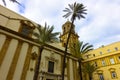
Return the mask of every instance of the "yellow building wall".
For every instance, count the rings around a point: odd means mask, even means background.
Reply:
[[[113,43],[109,45],[103,46],[97,49],[91,51],[87,54],[84,55],[84,59],[83,63],[88,62],[92,63],[90,64],[95,64],[96,61],[98,69],[94,72],[93,76],[93,80],[99,80],[99,78],[98,74],[102,73],[104,77],[104,80],[112,80],[112,79],[116,80],[120,80],[120,75],[119,77],[120,73],[120,42],[117,42]],[[112,74],[110,73],[114,71],[116,73],[116,77],[114,78],[112,78]],[[103,59],[105,62],[105,63],[103,66],[102,61]],[[112,57],[113,61],[110,60]],[[102,53],[102,54],[100,53],[101,51]]]

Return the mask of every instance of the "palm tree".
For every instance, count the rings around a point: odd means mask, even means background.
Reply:
[[[14,2],[22,6],[17,0],[9,0],[14,3]],[[1,1],[4,3],[5,7],[6,5],[6,1],[4,0]]]
[[[86,62],[82,69],[85,74],[87,73],[89,77],[89,80],[92,80],[93,71],[94,73],[98,68],[99,67],[95,67],[94,64],[90,64],[88,61],[87,64]]]
[[[11,2],[16,3],[22,6],[17,0],[10,0]]]
[[[65,64],[66,59],[68,44],[69,40],[73,26],[74,22],[76,19],[76,18],[81,19],[81,18],[85,18],[84,15],[85,14],[87,13],[84,11],[87,11],[84,6],[83,4],[77,3],[76,2],[73,4],[68,4],[69,8],[64,8],[66,9],[62,11],[67,12],[65,15],[62,16],[66,18],[69,17],[71,14],[71,23],[72,21],[70,28],[69,33],[68,31],[68,36],[65,47],[65,52],[63,60],[63,64],[62,69],[63,67],[62,72],[62,80],[64,80]]]
[[[81,63],[83,62],[80,62],[84,59],[82,57],[83,55],[84,54],[85,54],[92,50],[93,50],[93,46],[91,45],[88,44],[90,43],[86,43],[84,44],[83,42],[77,41],[76,44],[72,44],[70,48],[70,52],[73,53],[74,56],[78,58],[79,68],[79,70],[80,80],[82,80],[82,76]]]
[[[43,28],[40,24],[39,27],[37,27],[39,33],[35,32],[33,32],[33,35],[37,37],[37,39],[34,39],[41,44],[39,51],[39,53],[36,66],[35,71],[34,77],[33,80],[37,80],[39,72],[40,65],[42,52],[44,48],[44,45],[49,42],[53,42],[58,40],[57,35],[60,33],[58,32],[54,32],[53,34],[54,26],[49,27],[49,25],[47,26],[46,22],[44,27]]]

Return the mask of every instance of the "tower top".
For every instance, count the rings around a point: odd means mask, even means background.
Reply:
[[[62,34],[60,36],[60,40],[62,44],[62,46],[65,46],[66,45],[66,41],[69,33],[70,28],[72,23],[68,20],[62,25]],[[76,42],[76,40],[77,42],[79,37],[75,31],[75,25],[73,25],[72,28],[71,34],[68,46],[72,45],[71,44]]]
[[[68,21],[65,22],[62,26],[63,34],[68,33],[70,29],[72,23],[68,20]],[[75,33],[75,29],[74,31],[75,25],[73,24],[72,34],[73,33]]]

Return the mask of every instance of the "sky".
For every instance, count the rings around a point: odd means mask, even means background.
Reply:
[[[8,0],[5,0],[7,5],[6,8],[8,8],[22,15],[35,22],[44,26],[45,22],[49,25],[52,26],[53,24],[55,28],[54,31],[57,32],[61,32],[62,34],[62,25],[68,20],[70,20],[70,16],[69,18],[63,18],[63,15],[66,13],[62,11],[67,7],[68,7],[68,4],[73,4],[74,2],[81,3],[86,7],[87,11],[87,15],[84,16],[87,18],[78,20],[76,20],[74,24],[75,24],[75,29],[79,36],[79,40],[84,42],[92,44],[95,47],[93,48],[98,48],[102,46],[103,45],[107,45],[115,42],[120,41],[120,0],[16,0],[22,4],[22,6],[19,5]],[[1,5],[4,5],[3,4],[2,0],[0,2]]]

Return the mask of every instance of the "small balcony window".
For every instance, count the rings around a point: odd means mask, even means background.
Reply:
[[[32,23],[28,21],[21,21],[21,26],[19,32],[24,35],[27,36],[29,36],[29,38],[32,34],[32,32],[35,27],[36,26],[32,25]]]
[[[86,55],[87,60],[89,57],[89,55]]]
[[[111,64],[115,64],[114,59],[112,58],[110,58],[110,62]]]
[[[95,57],[95,54],[93,54],[93,57]]]
[[[118,49],[119,48],[115,47],[115,50],[118,51]]]
[[[111,74],[112,79],[117,78],[117,75],[115,71],[112,71]]]
[[[54,73],[54,62],[50,61],[48,63],[48,72],[53,73]]]
[[[110,52],[110,49],[108,49],[107,52]]]
[[[99,80],[104,80],[104,77],[102,73],[100,73],[99,76]]]
[[[100,56],[101,55],[104,53],[100,52]]]
[[[31,31],[31,28],[30,27],[26,25],[22,25],[22,27],[20,33],[21,33],[27,36],[30,36],[31,32],[30,34]]]
[[[105,66],[106,64],[104,60],[102,60],[102,66]]]
[[[94,62],[94,66],[97,67],[98,66],[97,63],[98,62]]]
[[[118,56],[118,60],[120,61],[120,56]]]

